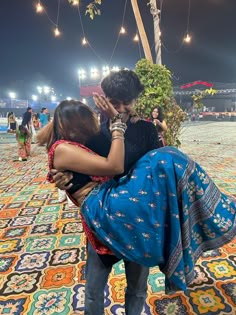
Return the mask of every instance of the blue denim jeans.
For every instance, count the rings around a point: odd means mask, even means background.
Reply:
[[[85,297],[85,315],[104,315],[104,290],[110,273],[112,268],[112,264],[107,265],[103,263],[99,256],[93,248],[88,241],[88,253],[86,267],[86,274]],[[125,294],[125,315],[140,315],[142,311],[145,301],[147,293],[147,280],[149,273],[149,268],[139,265],[133,262],[124,261],[125,266],[125,270],[127,282],[127,286]]]

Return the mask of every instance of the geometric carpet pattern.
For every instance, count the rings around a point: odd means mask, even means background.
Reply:
[[[32,157],[26,162],[20,162],[16,161],[17,148],[14,136],[2,134],[0,138],[0,148],[1,152],[0,161],[0,315],[6,314],[13,315],[65,315],[70,314],[75,310],[83,312],[84,302],[85,268],[86,252],[85,246],[86,242],[81,223],[76,207],[70,209],[66,203],[59,203],[56,188],[45,180],[47,169],[47,157],[44,148],[33,145],[32,150]],[[164,295],[164,277],[157,267],[151,268],[148,283],[148,294],[142,315],[229,315],[236,315],[236,239],[234,241],[216,250],[205,252],[196,265],[194,281],[186,292],[180,292],[170,295]],[[236,148],[232,141],[236,139],[236,123],[225,123],[186,125],[183,130],[181,149],[200,163],[214,179],[221,190],[236,197]],[[105,315],[119,315],[124,314],[124,289],[126,285],[123,262],[119,262],[114,266],[105,291]],[[221,136],[226,129],[228,135]]]

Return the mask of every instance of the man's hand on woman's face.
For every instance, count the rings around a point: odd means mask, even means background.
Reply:
[[[56,187],[60,189],[61,190],[66,190],[70,189],[73,185],[71,182],[68,186],[68,183],[73,179],[73,175],[72,173],[68,171],[64,172],[60,172],[55,169],[52,169],[51,172],[53,179],[54,184],[55,182]]]

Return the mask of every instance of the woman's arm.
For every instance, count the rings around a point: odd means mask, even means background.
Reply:
[[[68,170],[81,173],[83,174],[99,176],[106,175],[115,175],[123,173],[124,169],[124,142],[120,139],[115,139],[112,143],[111,148],[109,154],[107,158],[92,154],[77,146],[65,143],[60,144],[55,150],[53,167],[60,171]]]
[[[168,127],[167,129],[167,125],[165,121],[164,119],[162,122],[160,120],[158,124],[160,126],[163,131],[167,131]]]

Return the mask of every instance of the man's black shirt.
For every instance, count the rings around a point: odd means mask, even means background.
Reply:
[[[121,175],[127,174],[130,169],[143,155],[152,150],[158,148],[158,142],[157,133],[154,125],[150,122],[144,120],[140,120],[135,123],[127,122],[127,129],[125,133],[125,151],[124,174]],[[109,122],[102,122],[100,133],[90,141],[87,145],[90,149],[102,156],[106,157],[108,156],[111,144],[111,133],[109,129]]]

